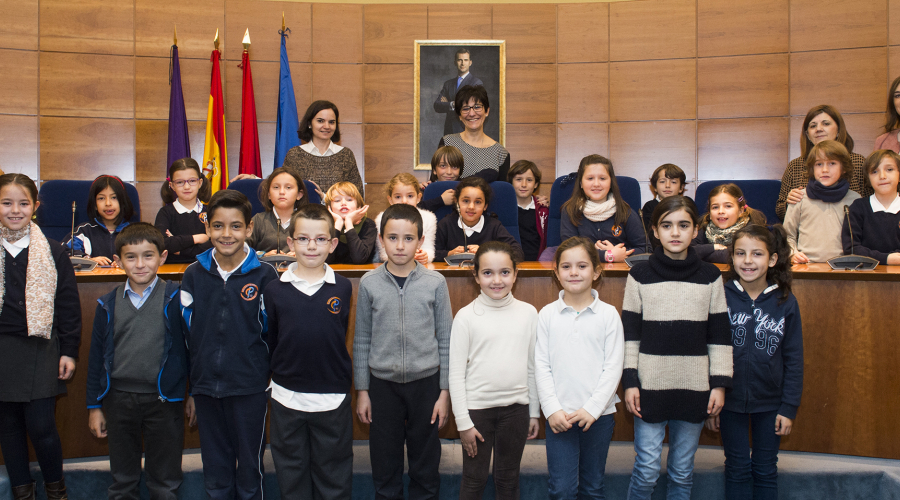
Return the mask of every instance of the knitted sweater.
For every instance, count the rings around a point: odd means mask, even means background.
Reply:
[[[806,187],[810,179],[804,158],[797,158],[791,160],[783,175],[780,191],[776,204],[776,213],[781,220],[785,219],[788,206],[787,199],[789,192],[793,189]],[[851,190],[856,192],[863,197],[871,195],[874,191],[866,182],[866,176],[864,169],[865,157],[859,154],[850,152],[853,171],[849,181]]]
[[[896,214],[884,211],[874,212],[871,204],[870,197],[856,199],[850,206],[849,215],[849,220],[852,225],[853,238],[851,243],[850,232],[847,221],[843,222],[841,239],[844,253],[862,255],[877,259],[882,265],[886,265],[889,253],[900,252],[900,213]]]
[[[346,181],[353,183],[362,195],[364,190],[362,181],[353,152],[345,147],[335,154],[330,156],[316,156],[305,151],[299,145],[287,151],[282,167],[295,171],[303,179],[315,182],[323,192],[337,182]]]
[[[435,255],[435,242],[437,223],[436,215],[430,211],[419,208],[420,214],[423,220],[423,234],[424,240],[421,249],[425,251],[428,256],[428,263],[433,262]],[[376,238],[376,259],[380,262],[387,262],[387,255],[380,237]],[[374,222],[379,235],[380,235],[381,227],[382,212],[377,215]]]
[[[821,200],[804,197],[799,203],[789,206],[784,221],[784,227],[787,233],[790,246],[793,253],[802,252],[813,262],[824,262],[843,253],[841,238],[842,225],[845,218],[843,210],[844,205],[849,205],[861,196],[849,189],[843,199],[835,203],[828,203]]]
[[[256,251],[268,252],[277,248],[282,253],[287,253],[293,251],[287,244],[287,237],[292,236],[287,229],[283,228],[281,224],[273,210],[265,210],[267,211],[255,214],[252,219],[253,228],[250,237],[247,238],[248,245]]]
[[[722,277],[717,267],[701,260],[693,249],[689,248],[686,260],[676,261],[666,256],[659,247],[647,262],[636,264],[629,272],[623,301],[622,316],[625,335],[625,361],[622,381],[624,389],[639,388],[642,419],[649,424],[675,420],[699,423],[705,421],[711,388],[730,388],[732,384],[733,362],[730,330]]]
[[[157,214],[154,225],[165,237],[165,249],[169,252],[166,263],[186,263],[193,262],[198,255],[212,246],[209,241],[201,244],[194,244],[193,234],[205,234],[206,205],[202,205],[201,213],[191,212],[179,214],[171,202],[162,207]],[[168,230],[173,236],[165,235]]]

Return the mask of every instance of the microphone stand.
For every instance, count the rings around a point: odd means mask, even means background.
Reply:
[[[652,253],[649,246],[651,245],[642,214],[642,209],[637,210],[641,222],[641,226],[645,236],[645,253],[630,256],[625,259],[626,264],[631,268],[637,263],[647,261]]]
[[[878,260],[867,256],[855,255],[855,245],[852,228],[852,224],[849,215],[849,207],[845,204],[843,208],[845,218],[850,235],[851,242],[851,254],[847,255],[837,256],[827,260],[828,265],[834,270],[848,270],[852,271],[859,270],[874,270],[880,262]]]

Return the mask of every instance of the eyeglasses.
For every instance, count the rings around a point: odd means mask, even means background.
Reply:
[[[172,181],[172,182],[176,187],[181,188],[187,183],[190,186],[195,186],[200,182],[200,178],[191,178],[189,179]]]
[[[484,107],[483,105],[476,105],[474,106],[467,106],[463,107],[460,109],[461,113],[465,114],[472,110],[476,111],[474,112],[479,112],[483,111]]]
[[[300,237],[298,238],[291,238],[296,242],[301,245],[309,245],[310,242],[314,242],[316,246],[324,246],[328,244],[330,238],[323,237],[319,237],[312,239],[305,237]]]

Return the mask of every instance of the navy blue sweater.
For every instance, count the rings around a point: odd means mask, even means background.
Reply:
[[[472,245],[480,245],[489,241],[501,241],[510,245],[520,261],[524,260],[524,255],[521,245],[506,229],[499,220],[488,213],[484,214],[484,224],[481,231],[466,237],[464,231],[459,225],[459,215],[455,211],[440,220],[436,228],[435,250],[435,261],[440,262],[446,258],[449,252],[459,246]]]
[[[267,317],[263,305],[262,292],[271,281],[278,279],[278,272],[269,264],[260,262],[252,250],[238,269],[224,282],[212,257],[213,248],[197,256],[197,261],[185,270],[182,283],[182,314],[188,328],[187,340],[192,361],[190,371],[192,393],[220,398],[264,392],[268,388],[269,368],[269,349],[267,343]]]
[[[732,391],[726,394],[725,409],[736,413],[753,413],[777,410],[780,415],[791,419],[795,418],[801,398],[803,383],[803,348],[801,319],[798,304],[793,295],[789,295],[784,302],[780,304],[781,292],[776,285],[770,286],[753,301],[737,281],[729,281],[724,284],[732,335],[734,363],[734,371]]]
[[[279,385],[295,392],[308,393],[346,393],[350,391],[352,378],[351,361],[346,342],[352,292],[350,281],[342,276],[335,274],[335,284],[325,283],[312,297],[302,293],[291,283],[278,280],[270,282],[264,293],[265,309],[269,319],[269,331],[268,340],[271,351],[272,380]]]
[[[165,248],[168,252],[167,263],[190,263],[194,261],[197,255],[207,250],[213,245],[208,241],[201,244],[195,244],[193,238],[194,234],[206,234],[205,222],[207,216],[206,205],[202,204],[201,213],[191,212],[179,214],[171,202],[162,207],[156,216],[155,227],[161,231],[165,238]],[[168,230],[173,236],[165,235]]]
[[[605,221],[593,222],[583,216],[578,227],[573,223],[564,210],[561,216],[560,236],[562,242],[573,236],[585,236],[593,242],[607,240],[615,245],[623,242],[627,250],[634,250],[635,254],[645,253],[646,240],[640,219],[634,210],[630,210],[624,228],[618,227],[615,223],[615,214]]]
[[[890,253],[900,252],[900,213],[896,214],[885,212],[873,212],[869,197],[856,199],[851,205],[849,211],[849,220],[852,225],[853,238],[852,245],[852,253],[877,259],[883,265],[887,265],[887,258]],[[845,254],[851,254],[851,248],[850,229],[845,218],[843,225],[842,234],[842,246]]]
[[[713,263],[731,264],[731,257],[727,249],[716,250],[713,243],[710,243],[706,236],[705,227],[701,226],[698,232],[698,236],[691,241],[691,246],[702,260]]]

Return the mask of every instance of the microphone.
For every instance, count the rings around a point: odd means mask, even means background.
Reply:
[[[843,208],[845,220],[850,234],[851,244],[851,254],[834,257],[826,261],[833,270],[874,270],[880,262],[878,260],[867,256],[855,255],[855,245],[853,236],[852,225],[849,215],[849,206],[844,204]]]
[[[652,253],[650,249],[650,240],[646,228],[642,214],[642,209],[637,210],[641,222],[641,226],[645,236],[645,253],[639,254],[633,254],[625,259],[626,264],[631,268],[637,263],[647,261]]]
[[[97,266],[97,262],[87,258],[75,256],[74,246],[75,236],[74,231],[76,212],[76,202],[72,201],[71,237],[70,244],[71,246],[69,252],[70,260],[75,271],[85,271],[90,272]]]
[[[455,255],[445,257],[445,262],[451,266],[461,266],[466,262],[471,263],[474,258],[474,254],[468,251],[468,247],[466,229],[466,225],[461,216],[461,209],[457,201],[456,206],[459,220],[462,227],[464,242],[463,252]]]
[[[642,215],[642,209],[639,209],[638,212],[641,223],[645,236],[645,252],[652,253],[651,245],[651,241],[649,235],[647,231],[645,222]]]

